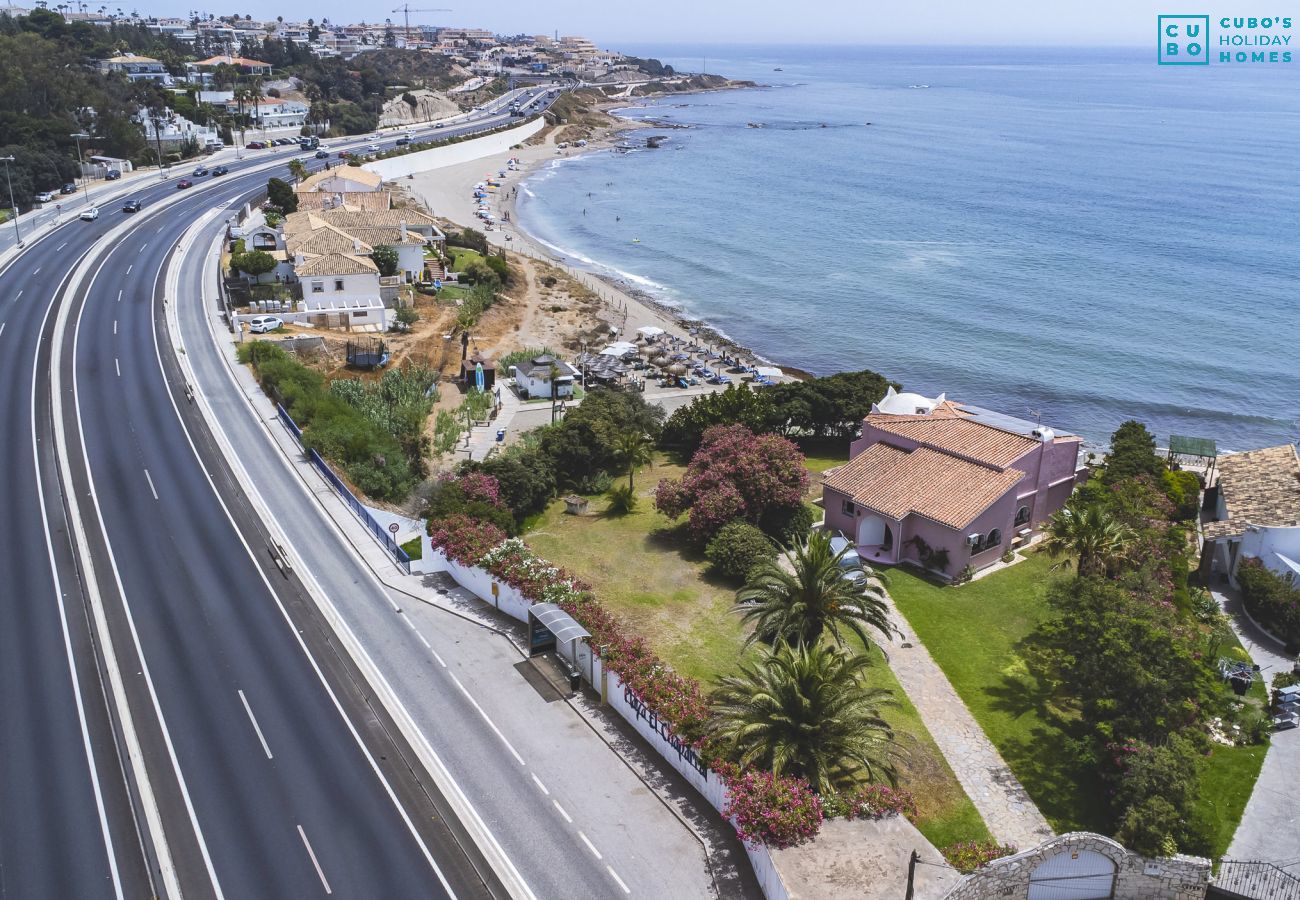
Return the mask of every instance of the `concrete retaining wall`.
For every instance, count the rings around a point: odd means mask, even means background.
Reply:
[[[1211,870],[1210,860],[1180,855],[1165,859],[1150,860],[1131,852],[1110,838],[1088,832],[1075,832],[1054,838],[1030,850],[994,861],[984,868],[968,876],[946,895],[945,900],[981,900],[985,898],[1026,897],[1031,877],[1038,866],[1062,854],[1076,854],[1082,851],[1096,852],[1110,859],[1116,867],[1113,897],[1117,900],[1196,900],[1205,896]]]
[[[365,164],[361,167],[374,172],[389,180],[403,178],[411,174],[459,164],[503,152],[540,131],[545,125],[544,119],[540,116],[523,125],[495,134]]]

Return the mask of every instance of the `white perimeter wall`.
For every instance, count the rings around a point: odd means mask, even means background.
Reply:
[[[453,144],[364,164],[363,168],[381,175],[386,180],[393,180],[411,174],[459,164],[506,151],[541,130],[545,124],[544,119],[540,116],[523,125],[495,134],[463,141]]]

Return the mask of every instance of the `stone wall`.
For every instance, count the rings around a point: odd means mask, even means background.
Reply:
[[[1112,861],[1116,867],[1113,897],[1117,900],[1198,900],[1205,896],[1211,870],[1210,860],[1180,855],[1165,859],[1150,860],[1129,851],[1112,839],[1094,833],[1078,832],[1059,836],[1027,851],[995,861],[964,879],[946,895],[945,900],[982,900],[986,898],[1023,898],[1028,895],[1030,879],[1037,867],[1059,855],[1090,851],[1099,853]]]

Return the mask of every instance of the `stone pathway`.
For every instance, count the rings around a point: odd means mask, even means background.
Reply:
[[[947,678],[899,612],[892,599],[886,597],[892,618],[904,635],[895,637],[885,645],[891,667],[962,786],[997,840],[1026,851],[1054,835],[1050,826],[973,717]]]
[[[476,425],[471,430],[467,447],[462,446],[458,452],[468,452],[468,458],[472,460],[483,460],[497,443],[496,434],[499,429],[509,429],[514,416],[522,406],[522,402],[507,384],[499,384],[501,405],[496,417],[484,425]]]

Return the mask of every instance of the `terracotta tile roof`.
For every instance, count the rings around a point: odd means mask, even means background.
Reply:
[[[327,170],[323,170],[311,175],[298,184],[297,191],[305,191],[318,190],[320,185],[334,178],[339,178],[356,184],[367,185],[377,189],[381,184],[383,180],[381,176],[375,173],[356,166],[344,165]]]
[[[286,238],[286,247],[291,254],[321,255],[330,253],[353,254],[370,254],[373,250],[373,245],[337,227],[323,223],[318,229],[295,232]]]
[[[296,274],[300,277],[324,276],[379,273],[376,265],[368,258],[339,253],[330,253],[305,260],[303,264],[296,266]]]
[[[399,227],[403,221],[410,227],[428,227],[436,224],[432,217],[412,208],[403,208],[378,211],[363,211],[344,209],[322,209],[318,214],[323,220],[346,230],[352,227]]]
[[[962,417],[954,410],[952,414],[911,416],[874,413],[866,416],[866,423],[887,433],[894,434],[947,453],[956,454],[983,464],[1000,468],[1006,467],[1040,444],[1037,440]]]
[[[387,191],[364,192],[337,192],[313,190],[297,190],[298,211],[310,210],[317,211],[324,209],[341,207],[355,211],[367,210],[374,212],[388,210],[391,205],[391,196]]]
[[[288,214],[285,218],[281,228],[286,237],[292,234],[315,230],[323,227],[327,224],[316,211],[300,211]]]
[[[962,529],[1015,485],[1025,474],[1015,469],[999,469],[971,462],[925,447],[909,451],[881,442],[872,445],[850,461],[827,472],[823,484],[849,496],[858,504],[894,520],[900,520],[910,514],[916,514],[956,529]]]
[[[1227,519],[1206,524],[1203,530],[1208,540],[1242,533],[1246,525],[1300,527],[1300,463],[1294,445],[1287,445],[1222,456],[1218,458],[1219,476],[1218,483],[1228,515]]]
[[[372,246],[385,245],[397,245],[403,242],[400,227],[394,226],[355,227],[347,228],[347,233],[354,235]],[[426,239],[417,232],[408,230],[404,243],[423,245]]]

